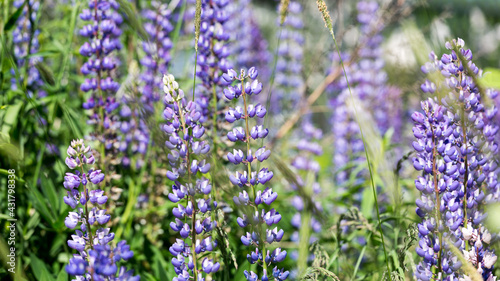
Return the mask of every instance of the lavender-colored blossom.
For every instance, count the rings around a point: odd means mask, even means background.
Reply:
[[[330,89],[339,94],[331,102],[333,113],[331,120],[334,139],[334,164],[337,170],[336,181],[339,185],[344,184],[350,176],[351,169],[348,165],[358,165],[364,162],[364,148],[359,129],[354,114],[351,95],[354,97],[357,109],[363,109],[358,113],[370,115],[377,127],[377,132],[383,135],[391,128],[395,131],[392,139],[397,142],[401,133],[401,124],[399,120],[401,113],[401,103],[400,90],[387,84],[387,75],[383,68],[385,63],[382,57],[381,43],[383,38],[380,33],[384,27],[380,18],[378,5],[376,2],[358,1],[357,6],[360,34],[358,54],[341,54],[342,60],[349,60],[353,57],[359,58],[345,67],[345,72],[351,88],[350,94],[346,80],[343,76],[330,85]],[[338,54],[333,54],[334,61],[339,61]]]
[[[95,126],[100,133],[93,135],[105,144],[106,149],[113,148],[115,140],[115,135],[120,125],[115,110],[119,107],[119,103],[114,96],[120,86],[114,79],[114,71],[119,62],[114,52],[123,48],[119,39],[122,32],[119,27],[123,20],[120,14],[117,11],[120,5],[114,0],[100,0],[96,1],[88,1],[88,9],[83,9],[79,18],[88,23],[80,29],[79,34],[89,39],[79,49],[80,54],[87,59],[80,69],[81,73],[88,77],[79,87],[83,92],[90,93],[89,98],[83,104],[83,108],[91,111],[88,123]]]
[[[280,37],[280,44],[278,48],[278,59],[276,65],[276,70],[275,81],[276,87],[273,92],[271,97],[272,103],[271,111],[275,113],[280,113],[284,115],[288,114],[296,108],[303,95],[302,91],[304,86],[304,82],[302,76],[303,52],[303,47],[305,40],[302,32],[304,25],[302,18],[302,7],[300,2],[291,0],[288,6],[288,12],[282,27],[278,32]],[[278,12],[282,8],[278,5]],[[280,24],[278,18],[278,25]]]
[[[148,35],[148,40],[142,42],[142,47],[145,55],[141,60],[141,64],[144,68],[144,72],[140,75],[144,85],[141,92],[141,103],[144,104],[144,110],[151,112],[154,110],[154,102],[158,101],[163,88],[162,75],[167,73],[168,67],[171,59],[170,55],[170,51],[172,47],[172,42],[169,35],[173,31],[174,27],[171,21],[172,13],[169,9],[168,5],[160,2],[153,1],[150,8],[143,10],[142,15],[145,21],[144,28]]]
[[[221,87],[225,85],[221,78],[222,74],[230,68],[230,64],[227,58],[230,54],[230,50],[228,46],[228,42],[230,38],[226,25],[230,15],[227,9],[229,1],[225,0],[202,0],[201,11],[200,33],[197,45],[198,49],[196,75],[202,82],[197,85],[196,94],[197,92],[196,103],[200,106],[202,115],[202,123],[210,119],[210,123],[206,126],[212,126],[213,120],[217,118],[217,105],[220,97],[216,94],[221,92]]]
[[[499,187],[496,155],[498,148],[495,135],[498,131],[498,126],[493,118],[496,107],[488,108],[482,102],[484,93],[495,99],[497,92],[489,90],[482,94],[472,78],[480,76],[481,72],[472,62],[472,52],[464,48],[464,41],[460,39],[445,43],[448,50],[452,50],[450,54],[445,54],[439,59],[434,53],[430,54],[430,62],[422,67],[424,73],[439,72],[444,78],[439,82],[425,81],[421,88],[424,92],[437,96],[421,103],[424,113],[416,112],[411,116],[415,124],[413,130],[416,141],[412,144],[418,155],[413,161],[414,168],[423,173],[415,182],[416,188],[423,194],[417,201],[417,213],[423,220],[418,226],[420,239],[417,254],[423,259],[417,268],[416,277],[420,280],[431,280],[434,271],[451,281],[464,276],[459,270],[461,264],[448,250],[446,245],[449,241],[462,251],[465,257],[486,280],[494,280],[493,267],[496,257],[494,253],[489,247],[491,236],[483,225],[484,218],[483,207],[485,203],[497,200]],[[448,93],[440,101],[438,98],[440,93]],[[431,268],[437,266],[437,272]]]
[[[104,175],[101,171],[90,167],[94,162],[92,149],[84,144],[83,140],[73,140],[67,151],[68,155],[66,162],[71,170],[75,169],[74,173],[67,173],[64,179],[64,186],[67,190],[67,194],[64,198],[64,202],[74,210],[68,214],[65,220],[66,227],[73,229],[79,226],[75,233],[67,243],[69,247],[77,251],[69,261],[66,270],[70,275],[76,276],[78,280],[140,280],[140,276],[133,276],[133,270],[127,271],[125,267],[116,265],[121,260],[127,261],[134,256],[125,240],[118,243],[113,249],[110,244],[114,237],[114,233],[104,226],[112,218],[105,209],[101,209],[108,199],[103,190],[99,189],[91,189],[91,187],[98,187],[104,179]]]
[[[230,3],[229,12],[231,16],[226,25],[228,30],[231,35],[230,53],[233,58],[235,69],[248,68],[255,66],[259,71],[259,76],[262,81],[268,81],[271,74],[270,65],[272,58],[271,54],[268,49],[268,42],[263,36],[251,4],[251,0],[241,0],[234,3]]]
[[[210,164],[203,160],[197,160],[210,152],[210,146],[206,141],[200,140],[203,136],[205,131],[201,121],[202,114],[198,111],[195,103],[191,101],[187,102],[182,91],[172,75],[165,75],[163,79],[165,92],[164,100],[165,108],[163,116],[166,121],[162,130],[167,134],[168,138],[165,144],[170,151],[168,158],[171,168],[167,173],[167,177],[175,183],[167,198],[174,203],[180,203],[172,211],[176,221],[171,222],[170,226],[174,231],[178,232],[183,239],[179,239],[168,249],[173,256],[172,263],[178,276],[172,280],[205,280],[205,276],[220,270],[220,264],[210,259],[200,260],[202,252],[213,251],[217,244],[211,237],[211,233],[217,224],[211,220],[211,213],[217,206],[217,202],[210,198],[211,188],[210,180],[202,176],[210,171]]]
[[[255,68],[250,68],[247,73],[243,68],[239,73],[231,69],[221,77],[230,85],[236,80],[236,85],[227,87],[224,91],[224,95],[230,100],[243,100],[243,115],[230,118],[229,123],[244,122],[245,129],[238,127],[228,133],[228,139],[235,143],[246,143],[246,153],[236,149],[233,154],[229,153],[227,157],[229,161],[236,165],[242,164],[246,166],[243,173],[238,172],[229,176],[230,182],[242,189],[238,197],[234,196],[234,202],[243,213],[237,220],[238,225],[246,230],[250,231],[241,237],[241,242],[246,246],[255,247],[255,250],[247,255],[247,260],[252,264],[257,263],[263,267],[261,279],[256,272],[245,270],[244,275],[247,280],[266,280],[272,279],[277,280],[286,280],[290,272],[275,267],[269,276],[267,271],[270,266],[284,260],[287,252],[277,248],[272,252],[266,249],[266,245],[281,241],[284,231],[272,226],[278,223],[281,219],[281,214],[273,208],[267,211],[262,204],[270,205],[277,197],[277,193],[265,185],[273,176],[273,172],[266,168],[262,168],[258,171],[252,171],[252,163],[262,162],[269,157],[270,151],[264,147],[260,147],[253,153],[251,144],[253,140],[267,137],[268,129],[256,124],[252,127],[250,123],[252,119],[264,118],[265,113],[257,115],[252,112],[260,107],[262,112],[266,109],[261,105],[252,105],[249,98],[258,95],[262,89],[262,85],[257,79],[258,73]],[[234,116],[239,109],[229,108],[230,115]],[[259,185],[265,186],[264,190],[259,190]]]
[[[17,19],[16,26],[12,34],[14,46],[14,57],[15,57],[18,70],[22,73],[27,66],[27,81],[24,81],[23,75],[21,73],[21,81],[17,81],[15,77],[16,75],[13,69],[11,71],[12,77],[12,89],[18,89],[18,83],[26,83],[27,93],[30,98],[42,98],[47,95],[43,88],[43,80],[36,66],[37,63],[42,61],[42,57],[32,57],[28,59],[24,58],[28,55],[38,52],[40,46],[39,45],[38,37],[40,32],[31,25],[36,25],[37,15],[40,5],[39,1],[35,0],[30,0],[25,5],[19,18]],[[17,0],[12,4],[17,8],[21,7],[25,1]]]

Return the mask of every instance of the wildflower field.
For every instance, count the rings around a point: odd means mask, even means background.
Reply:
[[[404,280],[495,281],[500,274],[497,259],[500,242],[500,1],[494,0],[64,0],[0,0],[0,280],[64,281],[69,280],[277,281],[290,280]]]

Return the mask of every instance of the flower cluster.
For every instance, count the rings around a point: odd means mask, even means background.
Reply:
[[[40,5],[39,1],[35,0],[31,0],[26,3],[21,14],[17,20],[16,26],[13,32],[14,53],[18,70],[21,72],[27,67],[27,81],[23,81],[23,76],[21,73],[21,81],[16,80],[16,75],[13,69],[10,71],[13,77],[11,82],[13,89],[18,89],[17,82],[22,83],[26,83],[27,93],[30,98],[42,98],[46,96],[46,92],[42,89],[43,81],[38,70],[35,66],[43,58],[37,57],[29,58],[26,67],[26,55],[38,52],[39,48],[39,43],[38,38],[39,34],[39,30],[34,30],[33,25],[36,23],[37,15]],[[21,7],[26,2],[21,0],[17,0],[12,4],[17,8]]]
[[[498,196],[498,172],[495,158],[498,148],[495,136],[498,132],[498,125],[492,120],[497,108],[487,108],[482,101],[486,93],[495,99],[497,92],[490,90],[482,94],[473,79],[482,73],[472,61],[472,52],[464,48],[464,41],[460,39],[446,43],[446,48],[451,50],[451,54],[445,54],[439,59],[434,53],[430,54],[430,62],[421,67],[424,73],[439,72],[443,77],[442,81],[425,81],[421,87],[424,92],[437,95],[421,104],[425,114],[417,112],[411,115],[415,124],[413,131],[417,140],[412,144],[418,154],[413,163],[416,170],[424,173],[415,181],[416,187],[423,195],[417,202],[417,214],[424,220],[419,225],[420,242],[416,252],[424,259],[417,268],[417,279],[428,280],[432,277],[432,267],[436,266],[442,276],[460,277],[461,273],[456,270],[461,266],[448,250],[445,244],[448,240],[465,253],[465,257],[474,265],[485,280],[495,280],[492,271],[496,257],[488,246],[492,237],[483,226],[483,206],[488,201],[495,201]],[[444,98],[441,93],[448,93]]]
[[[257,273],[245,270],[244,273],[247,280],[268,280],[272,278],[276,280],[286,280],[290,273],[275,266],[268,277],[267,267],[280,262],[286,258],[287,253],[278,248],[272,251],[266,250],[266,245],[281,241],[284,231],[272,226],[281,220],[281,214],[273,208],[267,211],[265,205],[270,206],[276,199],[278,194],[269,187],[259,190],[259,185],[265,185],[273,176],[273,172],[264,167],[257,171],[252,171],[252,163],[264,162],[269,157],[271,152],[264,145],[253,152],[251,146],[252,140],[257,141],[265,138],[268,134],[268,129],[260,125],[250,126],[251,118],[263,118],[267,110],[260,104],[255,105],[250,104],[249,97],[258,95],[262,90],[262,85],[257,79],[258,73],[255,68],[250,68],[247,73],[242,69],[239,74],[231,69],[221,77],[229,84],[238,80],[236,85],[224,88],[224,96],[229,100],[243,99],[243,107],[237,106],[228,110],[225,115],[226,122],[233,123],[239,121],[244,121],[244,127],[236,127],[227,133],[227,138],[233,143],[246,143],[246,153],[238,148],[227,154],[228,161],[236,165],[242,164],[246,166],[245,172],[237,172],[229,176],[230,182],[243,190],[233,198],[234,202],[243,213],[242,217],[238,217],[237,222],[239,226],[247,230],[246,234],[241,237],[241,242],[246,246],[256,247],[254,251],[247,255],[248,261],[252,264],[259,264],[263,269],[261,279]]]
[[[81,46],[79,51],[81,55],[88,58],[81,68],[81,73],[89,77],[80,85],[80,89],[84,92],[90,92],[90,98],[82,104],[84,109],[92,110],[90,117],[89,124],[97,125],[101,133],[94,136],[98,138],[105,144],[106,149],[111,149],[114,144],[114,138],[109,135],[116,131],[119,124],[117,117],[112,113],[120,106],[114,96],[120,86],[113,78],[113,71],[117,66],[119,62],[113,52],[122,48],[119,38],[122,32],[119,27],[123,20],[118,12],[119,4],[114,0],[100,0],[96,1],[89,1],[88,8],[81,12],[80,17],[83,21],[90,22],[81,28],[79,34],[89,39]]]
[[[172,189],[168,196],[169,200],[175,203],[185,201],[184,205],[180,203],[172,210],[176,220],[170,223],[171,228],[180,234],[182,239],[178,239],[169,249],[173,256],[172,263],[178,276],[172,280],[205,280],[203,273],[208,275],[219,270],[220,264],[206,257],[202,260],[198,260],[204,253],[212,251],[217,245],[216,241],[212,240],[211,233],[216,225],[211,219],[210,212],[215,211],[217,204],[210,196],[212,187],[210,181],[202,175],[210,171],[210,164],[203,160],[198,159],[209,153],[210,147],[206,141],[200,140],[204,136],[205,129],[200,121],[201,115],[193,101],[186,102],[182,91],[172,75],[165,75],[163,79],[165,92],[164,102],[166,106],[162,116],[167,121],[162,130],[168,135],[168,139],[165,143],[170,152],[168,158],[171,168],[166,174],[167,178],[174,182]],[[189,238],[190,242],[185,240]]]
[[[361,1],[357,3],[358,20],[360,27],[359,49],[357,54],[346,54],[341,56],[343,60],[358,56],[358,60],[346,66],[346,74],[357,107],[361,114],[370,114],[377,126],[378,133],[385,134],[389,128],[394,128],[397,137],[400,132],[401,124],[399,120],[401,112],[400,93],[399,89],[387,85],[387,73],[383,70],[384,64],[382,56],[382,49],[380,45],[383,39],[380,33],[383,27],[378,10],[378,3]],[[350,170],[345,167],[350,163],[363,163],[364,159],[362,155],[364,149],[358,125],[355,119],[351,97],[346,80],[343,76],[331,85],[331,89],[340,93],[331,102],[333,113],[331,122],[335,141],[334,163],[337,170],[337,183],[342,184],[349,178]],[[335,53],[334,57],[339,57]]]
[[[148,35],[148,40],[141,43],[146,56],[141,59],[141,64],[145,67],[145,71],[141,75],[141,79],[144,84],[142,91],[141,102],[144,106],[144,110],[148,112],[153,112],[154,103],[160,99],[160,92],[163,87],[161,75],[166,73],[171,59],[170,55],[170,51],[172,47],[172,42],[169,35],[174,28],[171,22],[171,12],[167,4],[153,1],[150,9],[143,10],[142,15],[145,20],[144,28]]]
[[[302,32],[304,25],[301,15],[302,11],[302,7],[300,2],[291,0],[288,5],[288,12],[282,27],[278,32],[280,32],[280,44],[278,48],[278,58],[276,66],[276,72],[275,81],[277,86],[271,98],[273,106],[270,110],[275,113],[288,113],[295,108],[302,97],[302,90],[304,82],[302,77],[303,47],[305,41]],[[282,8],[278,6],[278,12]]]
[[[293,186],[295,195],[291,199],[292,204],[297,211],[291,221],[291,225],[297,229],[291,236],[292,241],[298,243],[302,240],[307,241],[306,244],[312,243],[318,239],[314,235],[308,232],[307,237],[300,237],[299,232],[302,226],[309,225],[313,232],[318,233],[321,231],[321,224],[317,219],[318,213],[310,212],[313,210],[317,212],[322,212],[322,207],[317,197],[321,190],[320,184],[316,181],[320,169],[320,165],[313,157],[322,155],[323,151],[318,141],[322,139],[323,132],[314,126],[310,121],[304,121],[301,127],[299,140],[296,145],[297,154],[294,158],[291,164],[296,171],[297,175],[296,179],[299,186]],[[299,254],[308,254],[295,251],[291,254],[292,258],[297,259]],[[313,203],[315,206],[308,206],[307,203]],[[304,248],[306,251],[308,248]]]
[[[230,18],[227,24],[226,24],[231,36],[230,54],[234,57],[235,68],[249,68],[253,66],[259,69],[259,76],[262,81],[267,81],[271,73],[269,66],[272,58],[270,53],[268,50],[268,42],[264,37],[258,24],[250,0],[241,0],[231,5]]]
[[[230,53],[227,45],[230,36],[226,29],[226,24],[230,15],[227,11],[229,0],[202,0],[201,13],[200,33],[198,43],[198,49],[196,75],[200,78],[202,82],[198,87],[196,101],[201,108],[201,112],[203,116],[202,123],[209,119],[214,121],[217,116],[217,107],[219,87],[224,86],[224,82],[220,76],[230,68],[230,64],[227,59]]]
[[[124,157],[121,159],[124,166],[129,166],[131,161],[129,157],[137,153],[144,156],[150,141],[150,131],[147,124],[149,119],[154,115],[155,109],[155,104],[160,98],[160,92],[163,87],[161,74],[166,73],[171,59],[170,52],[172,45],[169,35],[174,28],[171,22],[171,12],[167,4],[152,1],[149,8],[143,10],[142,15],[145,21],[144,28],[148,36],[147,40],[142,42],[142,47],[145,54],[140,61],[143,67],[143,71],[140,75],[141,84],[137,95],[125,95],[122,99],[121,107],[119,113],[120,117],[120,121],[116,123],[119,128],[122,135],[118,136],[116,145],[119,151],[125,153]],[[136,160],[136,168],[142,167],[145,159],[138,157]]]
[[[64,180],[64,186],[68,194],[64,198],[64,202],[75,211],[70,212],[65,220],[66,227],[73,229],[79,226],[72,238],[67,242],[69,247],[78,251],[70,260],[65,270],[70,274],[74,275],[80,280],[140,280],[139,276],[133,276],[133,270],[127,271],[125,267],[118,268],[117,263],[121,260],[126,261],[133,257],[133,253],[125,241],[119,242],[113,250],[109,244],[114,238],[114,233],[104,226],[110,219],[110,215],[106,214],[106,210],[100,208],[109,200],[102,189],[91,189],[92,185],[97,188],[104,179],[105,175],[99,170],[89,167],[96,162],[90,146],[85,146],[83,140],[73,140],[67,150],[66,164],[71,170],[75,169],[75,173],[66,173]]]

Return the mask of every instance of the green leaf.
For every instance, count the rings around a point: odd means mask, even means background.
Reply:
[[[157,281],[157,280],[152,274],[145,272],[141,274],[141,280],[148,281]]]
[[[167,263],[163,257],[163,256],[159,249],[153,245],[151,245],[150,249],[153,253],[155,262],[152,266],[152,271],[153,269],[154,276],[156,276],[158,280],[170,280],[174,277],[167,278],[169,277],[169,275],[166,269],[169,264],[170,263]]]
[[[56,254],[58,254],[60,249],[62,248],[63,244],[65,244],[67,239],[67,235],[65,234],[58,234],[54,240],[52,241],[50,250],[49,252],[50,256],[56,256]]]
[[[167,273],[164,267],[159,259],[156,259],[156,263],[159,271],[159,280],[168,280]]]
[[[494,68],[485,68],[483,74],[483,75],[479,80],[483,87],[500,89],[500,69]]]
[[[0,219],[3,219],[8,220],[13,218],[9,216],[4,214],[0,214]]]
[[[39,259],[32,253],[30,255],[31,263],[31,267],[35,276],[37,280],[44,281],[48,281],[55,280],[48,270],[44,263]]]
[[[25,58],[40,57],[49,57],[58,55],[62,52],[59,50],[48,50],[44,51],[32,53],[25,57]]]
[[[17,147],[11,144],[5,143],[1,144],[0,145],[0,155],[4,155],[11,159],[12,160],[16,160],[16,161],[20,159],[20,156],[19,151]]]
[[[44,81],[45,82],[50,85],[53,86],[55,85],[55,81],[54,76],[52,72],[43,62],[39,61],[35,64],[35,65],[41,76]]]
[[[60,208],[60,204],[59,197],[57,193],[53,183],[51,179],[48,178],[44,175],[42,175],[41,178],[42,187],[42,191],[49,203],[50,210],[54,210],[53,211],[54,216],[57,216],[57,210],[61,209]]]
[[[63,267],[59,273],[57,277],[57,280],[55,281],[67,281],[68,279],[68,275],[65,269],[65,267]]]
[[[27,1],[25,1],[14,13],[9,19],[4,27],[4,31],[6,32],[12,29],[16,23],[16,22],[21,15],[25,6]]]
[[[22,102],[18,102],[18,103],[9,106],[6,111],[1,130],[2,133],[8,134],[10,130],[11,127],[14,127],[18,120],[18,118],[19,112],[23,104]]]
[[[75,118],[72,116],[77,116],[76,114],[72,114],[69,107],[65,107],[67,106],[63,102],[59,100],[58,103],[64,114],[64,118],[67,123],[71,129],[74,138],[81,138],[83,135],[81,131],[77,125],[77,122],[75,122]]]
[[[30,189],[30,193],[33,200],[35,204],[35,207],[46,220],[52,224],[55,222],[55,218],[49,209],[45,200],[44,196],[37,190],[36,186],[31,188]]]

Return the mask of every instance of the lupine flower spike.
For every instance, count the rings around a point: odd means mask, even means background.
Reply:
[[[251,0],[240,0],[230,4],[231,10],[230,12],[231,16],[226,25],[231,35],[230,53],[234,60],[234,64],[235,68],[249,68],[253,66],[259,69],[259,76],[261,80],[268,81],[271,72],[270,67],[272,56],[268,49],[268,42],[264,37],[258,23],[254,9],[251,4]]]
[[[498,126],[493,119],[497,109],[493,107],[488,109],[483,102],[486,94],[493,99],[499,94],[491,89],[482,94],[472,78],[481,76],[481,72],[473,62],[471,50],[464,49],[464,41],[460,39],[445,43],[446,48],[451,50],[451,54],[445,54],[439,59],[434,53],[430,54],[430,61],[422,67],[424,73],[439,72],[442,76],[442,81],[426,81],[421,87],[424,92],[433,96],[422,103],[423,113],[417,111],[411,116],[415,124],[413,132],[416,139],[412,144],[418,155],[413,161],[414,168],[423,173],[415,181],[416,188],[423,194],[417,201],[417,213],[423,220],[418,226],[420,241],[416,250],[418,255],[423,259],[417,267],[416,277],[420,280],[430,280],[439,276],[448,280],[467,280],[463,272],[459,271],[461,264],[449,250],[447,246],[448,241],[462,251],[467,261],[473,265],[485,280],[495,280],[492,267],[498,258],[489,246],[492,236],[484,226],[483,222],[485,217],[483,210],[485,203],[497,200],[499,191],[497,161],[495,157],[499,149],[495,137],[498,131]]]
[[[285,116],[295,109],[302,96],[302,90],[304,82],[302,77],[303,47],[305,40],[302,32],[304,25],[302,18],[302,5],[297,1],[291,0],[288,5],[288,12],[281,28],[281,32],[280,45],[278,51],[278,58],[276,66],[276,76],[275,81],[277,86],[272,96],[272,104],[271,111],[276,114],[281,114]],[[281,24],[278,17],[277,24]],[[278,7],[279,12],[282,7]]]
[[[221,90],[224,81],[220,79],[223,73],[229,69],[230,65],[227,59],[230,53],[227,44],[230,36],[226,29],[226,24],[230,15],[227,10],[229,0],[218,0],[212,1],[206,0],[202,0],[201,13],[200,34],[198,42],[198,50],[196,76],[201,80],[201,84],[197,88],[197,93],[196,102],[201,108],[202,118],[202,122],[209,121],[209,126],[215,126],[217,115],[217,102],[219,98],[217,95]]]
[[[30,98],[42,98],[46,96],[46,92],[42,89],[43,81],[37,68],[34,66],[43,59],[40,57],[31,57],[28,59],[24,58],[29,54],[38,52],[40,46],[38,40],[39,30],[35,30],[32,35],[31,24],[36,22],[38,12],[40,5],[39,1],[31,0],[24,6],[21,16],[17,19],[17,23],[13,33],[14,53],[16,60],[18,70],[22,73],[27,63],[27,80],[23,81],[21,73],[21,81],[16,81],[14,70],[11,70],[12,77],[12,87],[14,90],[18,88],[17,82],[26,83],[27,93]],[[17,8],[21,7],[25,1],[17,0],[12,4]],[[31,13],[28,15],[29,10]]]
[[[140,280],[139,276],[133,276],[133,270],[127,271],[125,267],[118,267],[118,263],[122,260],[126,261],[133,257],[133,253],[125,241],[120,241],[114,248],[109,244],[114,238],[114,233],[108,228],[104,228],[110,217],[102,207],[109,200],[104,191],[98,187],[104,179],[104,175],[100,170],[93,167],[95,160],[91,147],[84,144],[83,140],[73,140],[67,150],[66,165],[72,170],[76,170],[72,173],[66,173],[64,180],[64,186],[68,194],[64,198],[64,202],[75,211],[69,212],[64,224],[70,229],[79,228],[69,241],[67,246],[79,252],[69,260],[66,270],[70,275],[76,276],[77,280]]]
[[[172,280],[177,281],[194,280],[203,281],[208,276],[218,271],[220,267],[219,263],[207,257],[200,261],[201,253],[213,251],[217,245],[216,241],[212,240],[211,233],[217,224],[211,220],[210,214],[217,208],[217,202],[210,198],[211,188],[210,180],[202,176],[210,171],[210,164],[204,159],[199,160],[211,150],[208,142],[202,140],[205,130],[201,122],[202,114],[198,111],[195,103],[191,101],[187,102],[182,90],[171,74],[164,76],[163,81],[165,94],[164,99],[165,109],[162,116],[167,121],[162,130],[169,136],[165,144],[170,151],[168,158],[171,168],[166,175],[174,183],[168,197],[173,203],[179,203],[172,212],[176,219],[169,224],[173,230],[179,233],[182,239],[179,239],[168,249],[173,256],[172,263],[178,276]]]
[[[241,189],[238,196],[233,197],[234,203],[245,213],[237,219],[238,225],[246,230],[246,234],[241,237],[241,242],[246,246],[254,248],[246,257],[251,264],[258,264],[263,268],[260,275],[252,271],[245,270],[244,274],[247,280],[253,281],[260,280],[286,280],[290,272],[278,268],[277,264],[286,258],[287,252],[277,248],[272,251],[266,250],[266,244],[270,245],[274,242],[280,242],[285,232],[273,226],[281,220],[281,214],[272,207],[268,212],[264,206],[270,206],[276,199],[278,194],[269,187],[263,186],[273,178],[273,172],[267,168],[263,168],[258,171],[252,171],[252,163],[264,162],[272,154],[265,146],[252,150],[252,143],[260,142],[261,139],[265,139],[269,131],[261,125],[250,126],[251,119],[264,118],[267,109],[261,104],[250,104],[250,97],[258,95],[262,90],[262,84],[257,80],[258,72],[255,68],[250,68],[247,73],[243,68],[239,74],[231,69],[221,77],[230,85],[236,80],[236,85],[227,87],[224,91],[224,96],[229,100],[243,100],[243,108],[240,104],[234,108],[229,108],[225,115],[226,121],[230,123],[243,122],[243,127],[239,126],[228,132],[227,137],[231,142],[246,144],[246,152],[236,149],[227,154],[228,161],[236,165],[242,164],[246,166],[245,171],[229,175],[230,182]],[[274,269],[269,268],[274,265]]]
[[[117,66],[119,62],[113,52],[122,48],[119,38],[122,32],[119,27],[123,20],[121,16],[116,12],[120,5],[114,0],[99,0],[88,2],[88,9],[83,9],[80,15],[81,20],[91,23],[84,26],[79,32],[81,36],[89,38],[81,47],[79,51],[81,55],[88,58],[80,69],[81,73],[89,77],[80,85],[80,89],[84,92],[90,92],[90,97],[83,104],[83,108],[91,111],[88,123],[95,126],[96,132],[102,132],[94,135],[100,141],[104,144],[106,149],[110,149],[114,146],[115,142],[114,132],[118,129],[119,123],[114,112],[119,106],[119,103],[114,96],[120,86],[113,78],[113,71]]]
[[[393,139],[397,140],[401,132],[401,109],[400,90],[387,84],[387,74],[384,70],[384,62],[381,45],[383,38],[380,34],[384,27],[382,23],[378,3],[371,1],[360,1],[357,5],[357,17],[360,27],[359,50],[357,54],[341,54],[343,61],[354,56],[359,56],[358,60],[345,67],[346,75],[358,107],[362,107],[364,112],[371,115],[377,126],[377,133],[384,135],[391,127],[395,131]],[[329,89],[339,94],[331,102],[331,107],[333,112],[331,121],[334,138],[334,164],[337,171],[336,176],[337,184],[341,186],[349,179],[351,170],[345,167],[351,164],[358,165],[365,162],[363,142],[360,135],[359,127],[355,119],[351,103],[352,99],[347,84],[346,80],[343,76],[331,85]],[[333,57],[338,61],[338,55],[335,51]],[[335,62],[335,67],[340,67],[339,63]],[[358,203],[360,198],[357,198]]]

